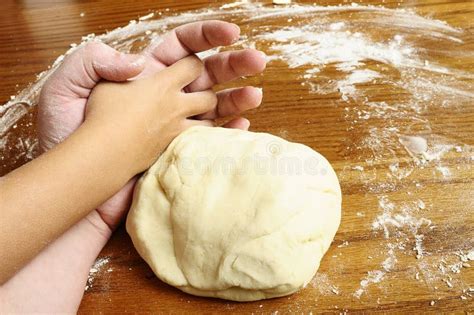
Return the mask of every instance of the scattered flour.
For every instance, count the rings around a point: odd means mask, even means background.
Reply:
[[[320,293],[320,294],[324,295],[335,294],[337,295],[341,293],[339,288],[332,283],[327,274],[323,273],[317,273],[314,278],[310,281],[310,285],[315,288],[317,288]]]
[[[12,103],[10,106],[4,106],[4,108],[0,107],[0,113],[4,112],[0,119],[0,139],[5,135],[10,128],[14,127],[19,118],[26,114],[27,110],[25,106],[21,103],[15,104]]]
[[[428,145],[426,139],[420,136],[416,136],[400,135],[399,138],[400,143],[404,146],[408,153],[415,157],[419,155],[421,155],[426,154],[426,153],[428,149]]]
[[[368,272],[366,277],[360,282],[360,288],[354,293],[354,297],[359,298],[360,298],[370,284],[373,284],[381,282],[385,275],[385,272],[380,270],[374,270]]]
[[[440,172],[445,178],[450,176],[451,174],[451,172],[449,168],[445,166],[441,166],[439,164],[436,168],[436,170]]]
[[[416,238],[418,231],[424,226],[431,228],[433,228],[431,220],[424,218],[417,218],[413,216],[414,209],[418,208],[418,204],[414,204],[409,202],[404,202],[399,205],[389,200],[387,196],[381,196],[379,199],[379,207],[383,212],[373,221],[372,226],[373,230],[382,230],[385,238],[389,239],[391,235],[396,234],[397,236],[402,235],[406,235],[405,230],[414,237]]]
[[[101,272],[110,261],[110,257],[104,257],[102,258],[98,258],[90,269],[89,274],[86,285],[84,290],[87,291],[91,289],[93,285],[95,278],[98,274],[100,272]],[[109,268],[108,267],[107,272],[111,272],[113,268]]]
[[[444,228],[442,237],[449,238],[457,235],[430,214],[435,209],[432,200],[423,199],[419,193],[426,183],[413,181],[412,174],[423,172],[427,166],[434,166],[433,178],[449,180],[457,176],[452,166],[444,161],[446,156],[455,156],[463,161],[463,167],[470,169],[474,161],[474,152],[471,146],[455,140],[435,135],[429,108],[445,109],[449,113],[457,110],[462,116],[464,104],[472,105],[474,95],[471,81],[474,77],[471,73],[444,65],[443,58],[457,58],[465,53],[463,31],[444,22],[423,17],[413,11],[355,4],[336,6],[302,5],[268,6],[248,1],[238,1],[212,8],[166,16],[161,12],[151,13],[103,35],[90,34],[83,37],[81,43],[72,45],[65,55],[69,54],[90,41],[97,40],[104,42],[123,52],[130,52],[137,42],[159,41],[161,34],[178,25],[204,19],[225,19],[246,25],[244,33],[234,47],[262,49],[266,52],[270,63],[283,62],[293,71],[309,93],[333,94],[347,124],[348,143],[344,148],[342,155],[359,158],[358,164],[348,168],[351,172],[350,176],[358,176],[360,183],[369,197],[374,196],[379,212],[374,218],[364,211],[358,211],[356,217],[362,220],[368,220],[375,236],[381,236],[380,255],[368,256],[371,261],[381,257],[380,264],[363,277],[352,295],[357,298],[369,293],[368,289],[372,284],[383,285],[383,281],[396,267],[403,255],[417,257],[412,265],[398,267],[413,270],[412,281],[423,281],[435,292],[441,285],[460,292],[460,299],[472,298],[473,290],[457,278],[464,268],[470,268],[474,257],[474,245],[472,240],[466,240],[444,250],[442,258],[425,245],[426,239],[439,229]],[[4,170],[12,166],[3,157],[5,152],[14,150],[19,155],[31,160],[35,155],[36,139],[33,133],[19,136],[17,125],[22,117],[33,113],[42,85],[64,60],[64,56],[59,56],[49,70],[39,74],[35,83],[20,92],[0,108],[0,161]],[[329,279],[328,273],[318,273],[310,285],[317,288],[322,295],[340,295],[342,286]],[[388,86],[403,97],[382,100],[371,97],[367,90],[379,85]],[[106,267],[110,258],[101,258],[92,266],[86,289],[92,286],[95,276]],[[433,58],[431,52],[418,43],[436,43],[438,58]],[[349,138],[353,130],[365,131],[365,136],[360,139]],[[289,25],[275,25],[272,19],[284,17]],[[199,54],[200,58],[205,58],[221,50],[218,48]],[[396,198],[390,194],[395,191],[406,191],[406,198]],[[23,130],[32,130],[34,126],[30,117]],[[459,209],[460,215],[472,215],[472,209]],[[342,243],[339,250],[350,249],[352,243]],[[367,28],[381,29],[375,37]],[[343,185],[346,175],[343,171],[339,176]]]
[[[394,249],[395,248],[393,245],[389,245],[389,250],[387,251],[387,255],[385,260],[383,261],[381,265],[383,269],[385,272],[389,272],[393,270],[397,262],[398,262],[396,256]]]
[[[355,98],[357,94],[357,90],[354,84],[359,84],[371,82],[375,79],[380,77],[379,73],[374,71],[365,69],[366,70],[355,70],[348,74],[346,78],[337,82],[337,89],[341,94],[341,98],[345,101],[347,101],[349,97]]]
[[[245,1],[237,1],[225,4],[221,6],[220,5],[220,9],[227,9],[236,7],[240,6],[249,2],[248,0],[243,0]]]
[[[286,4],[291,4],[291,0],[272,0],[272,3],[275,4],[279,5]]]
[[[356,66],[367,60],[374,60],[396,66],[423,66],[414,58],[414,49],[408,46],[402,46],[396,41],[392,40],[386,43],[374,42],[361,33],[348,31],[334,30],[334,24],[326,25],[317,24],[303,27],[289,27],[260,35],[257,36],[258,39],[277,42],[270,46],[271,50],[277,52],[280,58],[288,62],[289,68],[294,68],[306,65],[315,65],[322,66],[334,63],[339,63],[339,69],[347,71],[353,70]]]

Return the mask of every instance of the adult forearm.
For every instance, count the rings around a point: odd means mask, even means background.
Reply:
[[[117,135],[101,131],[85,123],[77,132],[57,147],[4,177],[0,182],[0,221],[2,225],[0,232],[0,283],[4,282],[36,255],[47,245],[116,192],[133,176],[134,170],[129,166],[133,164],[125,146],[115,138],[112,142],[109,138]]]
[[[71,314],[76,312],[83,295],[87,279],[91,266],[106,243],[112,232],[102,220],[97,212],[93,211],[85,218],[80,221],[53,242],[2,286],[0,286],[0,300],[4,299],[0,304],[0,314],[27,314],[36,313],[55,314],[64,313]]]

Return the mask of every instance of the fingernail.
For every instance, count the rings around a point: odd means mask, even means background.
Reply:
[[[260,55],[261,53],[262,58],[266,60],[267,59],[267,55],[262,51],[259,51]]]
[[[237,41],[240,37],[240,33],[241,31],[239,26],[235,24],[233,24],[233,25],[235,29],[237,34],[236,35],[232,40],[232,42],[233,42]]]
[[[261,88],[256,87],[255,89],[257,90],[260,95],[260,100],[257,106],[258,107],[262,104],[263,100],[263,89]]]
[[[249,120],[245,118],[243,118],[243,122],[246,130],[247,129],[248,131],[248,127],[249,128],[251,124]]]

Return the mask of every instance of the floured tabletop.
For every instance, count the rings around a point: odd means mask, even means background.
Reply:
[[[2,78],[0,91],[0,127],[0,176],[38,155],[34,119],[38,92],[45,79],[62,61],[62,53],[95,37],[122,51],[139,51],[152,39],[181,24],[203,19],[222,19],[240,24],[242,37],[232,48],[252,47],[265,51],[269,59],[265,74],[221,86],[225,87],[247,84],[263,87],[264,99],[261,107],[245,115],[252,123],[251,130],[271,133],[291,141],[304,143],[324,155],[335,168],[343,191],[342,222],[333,244],[324,258],[316,277],[302,290],[292,296],[249,303],[240,303],[190,296],[159,281],[137,253],[123,227],[119,228],[102,252],[91,270],[80,313],[221,313],[360,312],[474,312],[474,32],[474,4],[470,1],[436,2],[431,0],[402,2],[384,1],[345,2],[341,1],[300,2],[286,5],[247,1],[225,3],[197,1],[101,1],[82,2],[54,1],[8,3],[0,14],[0,71]],[[200,55],[216,53],[218,49]]]

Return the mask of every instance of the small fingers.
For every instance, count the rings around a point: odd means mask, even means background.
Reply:
[[[246,131],[248,130],[250,126],[250,122],[246,118],[238,117],[234,119],[233,119],[222,126],[222,127],[227,128],[238,129]],[[216,126],[214,121],[212,120],[200,120],[188,119],[185,125],[185,129],[197,126],[215,127]]]
[[[201,120],[187,119],[185,125],[185,129],[190,128],[196,126],[202,126],[211,127],[215,127],[215,122],[211,120]]]
[[[203,64],[198,57],[192,55],[178,61],[172,65],[157,74],[160,79],[163,79],[163,76],[169,80],[180,88],[183,88],[188,85],[198,77],[202,73],[204,68]]]
[[[213,110],[217,105],[218,100],[216,94],[211,90],[204,91],[191,93],[183,93],[182,98],[184,99],[183,103],[189,105],[182,109],[185,113],[186,117],[190,117],[205,113]]]
[[[214,119],[227,116],[238,115],[247,110],[253,109],[259,106],[262,100],[262,90],[258,88],[247,86],[247,87],[225,90],[217,93],[218,102],[216,107],[196,117],[198,119]]]

